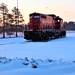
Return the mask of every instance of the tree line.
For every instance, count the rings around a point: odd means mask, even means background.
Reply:
[[[8,9],[6,4],[5,3],[1,3],[0,6],[0,33],[3,33],[3,38],[5,38],[5,33],[9,34],[13,34],[11,33],[16,32],[16,38],[17,36],[17,32],[23,32],[25,23],[25,21],[23,17],[23,16],[20,11],[17,7],[13,7],[13,10],[12,8],[11,13],[9,13],[9,9]]]
[[[75,22],[69,21],[71,22],[64,22],[64,27],[65,25],[66,30],[75,30]]]

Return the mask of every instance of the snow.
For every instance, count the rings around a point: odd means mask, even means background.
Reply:
[[[24,37],[12,38],[8,38],[0,39],[0,75],[75,75],[75,48],[74,44],[75,46],[75,31],[67,31],[67,34],[65,38],[62,38],[50,40],[47,42],[34,42],[25,40]]]

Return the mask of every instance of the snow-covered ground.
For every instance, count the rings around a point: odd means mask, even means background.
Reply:
[[[33,42],[25,40],[23,37],[15,38],[8,38],[0,39],[0,75],[75,75],[75,32],[73,31],[74,32],[70,31],[72,32],[67,32],[67,34],[65,38],[61,38],[52,40],[50,40],[47,42]]]

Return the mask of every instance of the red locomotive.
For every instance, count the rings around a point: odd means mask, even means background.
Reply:
[[[51,38],[55,38],[64,36],[65,37],[66,36],[66,32],[65,28],[63,24],[63,19],[58,16],[57,16],[53,14],[43,14],[34,12],[34,13],[29,14],[30,20],[29,24],[30,22],[29,29],[24,31],[24,38],[28,40],[37,41],[41,41],[39,40],[43,41],[41,40],[47,40]]]

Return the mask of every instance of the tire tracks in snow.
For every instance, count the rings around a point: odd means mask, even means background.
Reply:
[[[0,45],[5,45],[10,44],[14,44],[16,42],[10,42],[8,43],[0,43]]]

